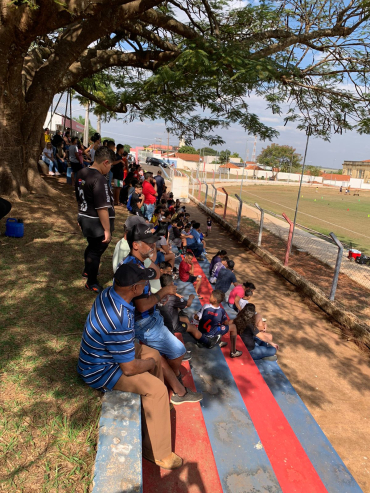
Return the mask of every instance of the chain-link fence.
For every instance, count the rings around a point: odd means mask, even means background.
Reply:
[[[215,185],[202,183],[198,180],[190,178],[190,193],[239,231],[251,241],[273,255],[282,263],[294,270],[301,276],[320,288],[328,298],[342,304],[344,308],[353,312],[364,322],[368,321],[370,313],[369,303],[370,295],[370,266],[360,264],[348,258],[348,245],[337,244],[332,236],[323,234],[316,231],[297,224],[292,238],[292,218],[261,209],[257,204],[242,202],[238,196],[228,194],[226,190]]]

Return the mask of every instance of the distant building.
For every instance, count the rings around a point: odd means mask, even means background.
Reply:
[[[84,129],[84,125],[72,119],[72,126],[69,118],[64,118],[66,117],[55,112],[52,116],[49,111],[46,120],[44,124],[44,128],[49,128],[51,134],[53,134],[58,130],[62,131],[68,127],[71,131],[71,136],[75,136],[79,138],[79,139],[83,139]]]
[[[344,161],[343,166],[342,164],[343,170],[343,174],[348,175],[352,178],[361,179],[366,183],[370,183],[370,160],[366,160],[362,161]]]

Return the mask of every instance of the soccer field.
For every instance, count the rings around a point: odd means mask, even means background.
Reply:
[[[349,245],[351,242],[353,247],[370,254],[370,191],[360,191],[360,196],[353,196],[353,191],[347,197],[344,192],[340,193],[338,189],[319,187],[317,191],[315,186],[302,186],[297,223],[320,232],[327,234],[334,232],[339,239]],[[242,199],[247,203],[257,203],[264,209],[280,214],[284,213],[293,221],[297,198],[298,187],[254,185],[243,185]],[[240,194],[240,185],[231,187],[224,187],[232,197],[235,193]]]

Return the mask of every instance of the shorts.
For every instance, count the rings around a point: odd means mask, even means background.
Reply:
[[[187,282],[193,283],[192,284],[196,282],[199,277],[200,277],[202,276],[197,276],[189,275],[189,278]]]
[[[208,332],[203,329],[199,331],[208,337],[212,337],[219,334],[222,336],[229,332],[229,328],[228,326],[220,325],[222,326],[218,326],[212,327],[210,328],[209,332]]]
[[[114,179],[113,181],[114,187],[118,188],[122,188],[123,186],[123,180]]]
[[[187,324],[184,322],[180,322],[179,324],[174,330],[175,333],[186,333],[187,331]]]
[[[161,355],[171,360],[176,359],[184,355],[186,351],[184,344],[173,335],[164,324],[163,318],[157,309],[151,315],[143,319],[135,321],[135,336],[142,342],[148,346],[158,350]]]
[[[80,170],[84,168],[84,166],[80,163],[70,162],[70,167],[71,167],[73,172],[76,173]]]
[[[158,264],[165,261],[165,254],[159,251],[157,253],[157,257],[155,263],[156,265],[160,265]]]

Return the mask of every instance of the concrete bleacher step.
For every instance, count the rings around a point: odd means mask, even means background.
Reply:
[[[276,362],[265,361],[261,360],[255,362],[260,372],[279,406],[301,444],[303,448],[326,488],[329,493],[361,493],[361,489],[354,479],[333,447],[281,369]]]
[[[101,416],[99,423],[99,438],[95,466],[92,493],[142,493],[142,450],[141,427],[141,400],[140,395],[127,392],[111,391],[106,393],[103,399]]]
[[[219,347],[215,347],[211,350],[199,348],[193,344],[187,343],[187,348],[192,350],[191,368],[193,377],[197,390],[203,392],[203,398],[201,406],[205,423],[212,448],[221,484],[224,492],[242,493],[247,492],[266,492],[277,493],[282,491],[266,453],[264,449],[223,355]]]

